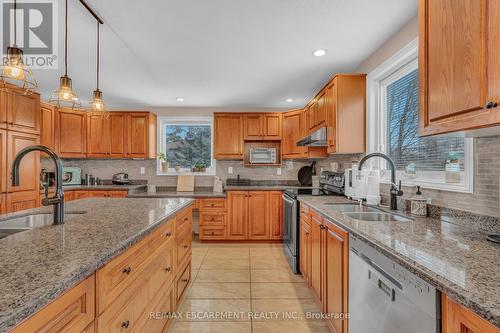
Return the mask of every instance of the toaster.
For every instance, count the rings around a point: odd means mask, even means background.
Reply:
[[[120,185],[124,185],[129,183],[128,173],[118,173],[116,174],[114,174],[112,180],[113,184]]]

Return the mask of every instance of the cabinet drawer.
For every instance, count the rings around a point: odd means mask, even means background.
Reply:
[[[160,227],[150,235],[117,257],[107,264],[97,272],[97,287],[99,296],[97,302],[97,310],[99,314],[121,293],[128,288],[130,284],[141,272],[144,268],[146,260],[154,251],[164,243],[169,242],[173,237],[173,221],[170,221]]]
[[[135,332],[166,332],[172,321],[167,315],[171,313],[175,310],[176,303],[175,292],[175,287],[173,284],[167,288],[166,284],[148,306],[146,310],[143,314],[138,324],[135,328]]]
[[[177,234],[177,264],[178,266],[182,264],[186,258],[190,256],[191,254],[192,238],[191,227],[188,228],[190,229],[181,234]]]
[[[200,234],[199,236],[201,240],[221,240],[226,238],[226,226],[200,226]]]
[[[226,204],[226,199],[224,198],[221,198],[217,199],[202,199],[200,202],[200,210],[202,211],[211,210],[215,210],[224,211],[227,209]]]
[[[95,313],[95,274],[88,278],[61,296],[12,330],[11,333],[36,332],[82,332],[91,324],[94,319]]]
[[[136,327],[140,325],[143,320],[143,314],[149,310],[148,306],[163,287],[167,287],[172,284],[174,278],[175,268],[174,244],[170,242],[160,247],[146,262],[144,269],[138,277],[128,285],[127,289],[122,292],[98,318],[98,332],[107,333],[128,331],[132,332],[137,331]]]
[[[200,225],[225,225],[226,223],[226,214],[206,213],[201,213],[200,216]]]
[[[179,213],[176,217],[176,232],[177,234],[184,233],[188,225],[191,225],[192,221],[192,208],[190,207],[185,210]]]
[[[191,279],[191,262],[189,262],[183,271],[183,273],[179,276],[175,286],[176,288],[176,301],[177,303],[182,299],[183,295],[189,284]]]

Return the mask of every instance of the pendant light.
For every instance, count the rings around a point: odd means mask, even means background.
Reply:
[[[103,24],[101,19],[97,19],[97,42],[96,55],[97,53],[96,60],[96,90],[93,91],[93,96],[92,101],[90,105],[90,115],[100,116],[105,118],[109,118],[109,112],[104,102],[102,97],[102,93],[99,89],[100,59],[100,24]]]
[[[11,46],[7,47],[7,57],[0,73],[0,90],[13,93],[27,95],[32,94],[38,86],[37,82],[33,75],[30,67],[25,65],[23,61],[23,50],[17,47],[17,1],[14,0],[14,22],[13,26],[14,30],[14,42]]]
[[[66,0],[65,3],[65,74],[60,77],[60,84],[59,89],[54,90],[51,95],[49,102],[50,103],[57,106],[61,108],[76,109],[81,108],[81,103],[79,99],[74,92],[72,88],[72,82],[71,78],[67,75],[68,61],[68,22],[68,1]]]

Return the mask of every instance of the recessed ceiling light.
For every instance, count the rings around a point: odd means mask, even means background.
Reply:
[[[326,55],[327,51],[328,50],[322,49],[318,49],[319,50],[315,50],[313,53],[314,56],[319,57]]]
[[[294,101],[294,99],[292,98],[288,98],[287,97],[286,102],[290,103]]]
[[[184,98],[177,98],[175,99],[179,102],[183,102],[184,100]]]

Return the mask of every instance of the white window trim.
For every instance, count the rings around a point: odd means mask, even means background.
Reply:
[[[157,167],[156,174],[160,176],[173,176],[184,175],[207,176],[212,176],[216,175],[216,163],[213,150],[214,146],[214,134],[213,117],[209,116],[198,116],[194,117],[178,116],[159,116],[157,122],[158,143],[159,151],[161,152],[165,151],[166,142],[162,128],[167,124],[190,125],[203,125],[210,124],[211,128],[211,167],[207,168],[206,172],[195,172],[183,170],[176,172],[174,168],[169,168],[169,172],[162,172],[159,159],[157,162]]]
[[[418,67],[418,37],[372,71],[367,76],[367,153],[378,152],[386,152],[387,129],[386,122],[387,115],[383,112],[385,105],[384,88],[387,84],[388,77],[397,74],[406,74]],[[402,180],[403,185],[410,186],[419,185],[423,188],[433,189],[457,192],[473,193],[474,164],[473,161],[473,138],[465,138],[464,146],[465,152],[464,171],[461,175],[463,182],[455,184],[440,182],[439,180],[444,178],[444,172],[434,171],[417,171],[419,176],[411,179],[405,176],[403,171],[397,171],[397,178]],[[378,159],[373,159],[371,162],[372,167],[379,169],[385,169],[386,165],[385,161]],[[385,172],[382,182],[389,183],[389,172]]]

